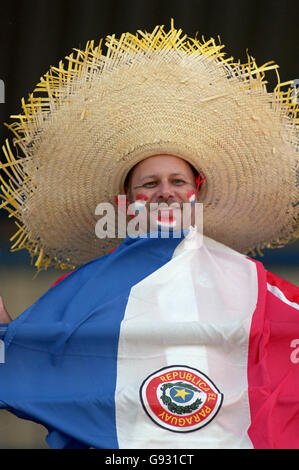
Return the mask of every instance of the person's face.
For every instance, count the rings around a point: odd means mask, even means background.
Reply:
[[[154,215],[158,221],[158,225],[165,225],[175,228],[176,223],[175,220],[182,216],[182,204],[190,202],[195,195],[196,185],[196,177],[190,165],[184,160],[178,157],[170,155],[157,155],[148,158],[142,161],[133,168],[127,193],[130,202],[143,200],[147,202],[145,208],[149,209],[149,203],[158,203],[160,210]],[[161,209],[161,203],[164,203],[165,209]],[[172,207],[181,205],[179,208]],[[170,204],[172,209],[169,208]]]

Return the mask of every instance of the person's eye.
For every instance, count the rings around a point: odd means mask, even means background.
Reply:
[[[173,179],[173,183],[176,185],[182,185],[186,183],[184,180],[179,179],[175,179],[174,181]]]
[[[145,183],[141,186],[147,188],[151,188],[155,187],[156,183],[156,181],[152,181]]]

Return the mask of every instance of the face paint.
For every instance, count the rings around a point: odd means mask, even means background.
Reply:
[[[173,212],[170,210],[168,211],[162,211],[162,214],[161,211],[158,211],[158,221],[163,223],[167,223],[169,221],[171,224],[174,220]]]
[[[136,197],[135,204],[135,208],[136,210],[141,211],[145,206],[148,199],[148,197],[146,195],[142,194],[137,194]]]
[[[163,228],[165,227],[169,228],[173,228],[175,227],[177,222],[170,216],[168,217],[170,218],[160,218],[158,217],[157,223],[158,227]]]
[[[174,210],[170,209],[161,209],[163,210],[158,210],[157,222],[156,222],[159,228],[163,229],[164,228],[173,228],[176,226],[177,222],[175,216]]]
[[[135,202],[131,204],[130,205],[127,212],[129,216],[130,215],[135,215],[135,212],[143,210],[145,206],[148,199],[148,198],[146,195],[142,194],[137,194],[136,197]]]
[[[191,205],[194,205],[195,203],[196,198],[195,196],[195,192],[194,190],[190,190],[187,194],[187,196]]]
[[[167,219],[163,219],[159,220],[158,218],[157,222],[157,226],[160,228],[174,228],[176,226],[177,222],[176,220],[172,219],[172,221],[170,217],[169,216],[169,220]]]

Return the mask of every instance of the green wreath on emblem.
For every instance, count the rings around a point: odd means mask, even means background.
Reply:
[[[175,386],[179,386],[190,389],[198,393],[198,389],[194,387],[189,383],[187,384],[183,382],[178,382],[176,383],[170,383],[164,384],[161,388],[162,394],[160,398],[165,406],[166,405],[169,411],[173,413],[180,414],[184,414],[191,413],[198,409],[202,402],[200,398],[196,400],[193,404],[189,405],[181,406],[183,405],[178,405],[172,401],[170,397],[166,395],[166,390]]]

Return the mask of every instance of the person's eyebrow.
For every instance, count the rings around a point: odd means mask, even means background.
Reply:
[[[158,176],[155,174],[151,174],[153,175],[148,175],[143,177],[143,178],[140,179],[140,183],[141,182],[148,178],[155,178]]]
[[[140,179],[140,183],[141,182],[146,179],[149,178],[156,178],[159,176],[155,174],[151,174],[153,175],[148,175]],[[187,176],[181,173],[173,173],[169,175],[172,176],[181,176],[185,178],[187,178]]]

